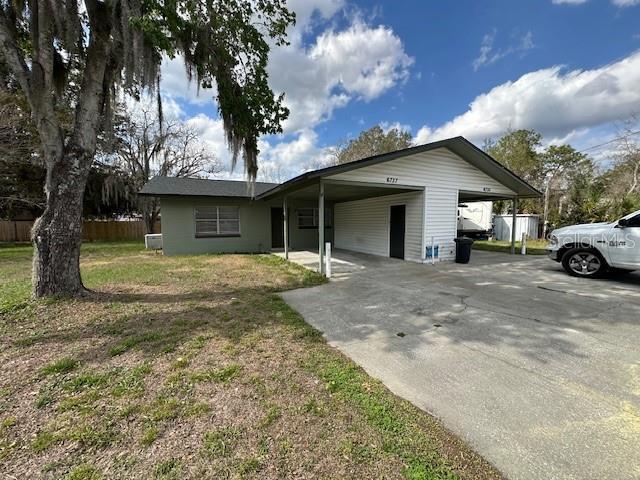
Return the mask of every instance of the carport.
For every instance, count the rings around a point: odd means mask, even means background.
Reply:
[[[389,257],[394,257],[421,263],[428,261],[452,260],[455,255],[458,204],[462,202],[508,200],[512,203],[512,214],[515,218],[519,199],[540,197],[540,192],[462,137],[449,139],[304,173],[260,195],[255,199],[281,203],[283,215],[284,255],[289,257],[290,219],[289,204],[303,200],[317,202],[318,257],[319,271],[325,274],[325,238],[328,208],[333,216],[333,242],[335,248]],[[515,253],[515,230],[511,239],[511,252]]]
[[[424,187],[412,185],[385,184],[366,182],[354,182],[328,179],[320,177],[312,179],[301,186],[293,185],[269,196],[269,199],[282,201],[283,210],[284,242],[284,257],[289,259],[289,204],[293,202],[317,200],[318,216],[318,263],[320,272],[325,274],[325,236],[327,216],[325,212],[329,208],[333,209],[336,204],[405,193],[416,193],[420,195],[424,205]]]

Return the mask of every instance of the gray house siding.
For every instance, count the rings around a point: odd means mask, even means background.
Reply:
[[[254,253],[267,252],[272,249],[271,207],[282,207],[282,203],[275,203],[236,198],[193,197],[167,196],[161,198],[163,249],[164,254],[169,255],[212,253]],[[208,206],[238,206],[240,218],[240,236],[197,238],[195,234],[195,208]],[[314,201],[293,203],[289,205],[289,244],[292,249],[316,249],[318,245],[318,229],[298,229],[297,214],[298,208],[318,206]],[[333,242],[333,228],[326,228],[325,239]]]
[[[215,252],[226,253],[251,252],[265,252],[271,249],[270,211],[269,206],[261,202],[252,202],[246,199],[219,199],[208,197],[162,197],[161,204],[163,247],[163,252],[167,255],[207,253]],[[207,206],[238,206],[240,210],[240,236],[218,237],[196,238],[195,231],[195,208]]]
[[[289,230],[290,240],[289,244],[292,249],[318,249],[318,228],[298,228],[298,210],[301,208],[317,208],[317,202],[313,201],[300,201],[298,202],[289,204]],[[334,227],[333,226],[325,228],[325,241],[333,243],[334,233]],[[334,210],[333,204],[327,202],[325,208],[330,209],[333,218]],[[273,206],[282,206],[279,203]]]

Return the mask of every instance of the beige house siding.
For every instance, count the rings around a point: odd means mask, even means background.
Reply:
[[[468,163],[457,155],[444,148],[415,154],[389,161],[333,175],[326,177],[330,180],[338,180],[379,183],[388,183],[388,178],[396,179],[395,184],[451,189],[454,184],[458,190],[477,192],[490,192],[499,194],[514,195],[511,190]]]
[[[514,195],[512,191],[447,149],[441,148],[329,176],[328,180],[392,184],[425,187],[425,195],[406,194],[421,199],[419,218],[410,215],[407,203],[407,229],[405,255],[410,260],[424,260],[426,246],[437,245],[439,253],[438,260],[451,260],[455,258],[455,239],[457,232],[457,206],[460,191]],[[388,257],[388,217],[383,217],[383,211],[388,205],[384,199],[388,196],[359,202],[349,202],[336,209],[336,233],[336,247],[349,249]],[[345,210],[352,207],[359,207],[351,214]],[[412,206],[412,214],[416,211]],[[340,231],[346,228],[346,233]]]
[[[458,194],[457,189],[432,187],[426,190],[425,226],[425,246],[437,245],[439,252],[437,260],[453,260],[455,257],[455,244],[454,240],[457,230],[457,216]]]
[[[422,241],[422,222],[424,201],[422,192],[412,192],[385,196],[335,204],[334,211],[335,235],[335,247],[374,255],[389,256],[389,212],[392,205],[406,205],[405,259],[412,261],[421,261]]]

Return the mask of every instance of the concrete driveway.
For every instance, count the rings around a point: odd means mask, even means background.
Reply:
[[[283,293],[284,299],[325,335],[329,341],[398,394],[441,419],[448,428],[473,445],[475,449],[511,479],[640,479],[640,274],[603,280],[575,279],[564,274],[559,265],[543,257],[525,257],[474,251],[469,265],[445,264],[432,266],[344,252],[335,253],[334,280],[326,285]],[[291,259],[314,266],[318,256],[294,252]]]

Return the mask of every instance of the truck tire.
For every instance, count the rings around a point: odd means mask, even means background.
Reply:
[[[605,274],[609,268],[606,261],[598,251],[594,249],[586,247],[578,247],[569,250],[562,256],[562,266],[568,274],[575,277],[592,278],[596,278]]]

